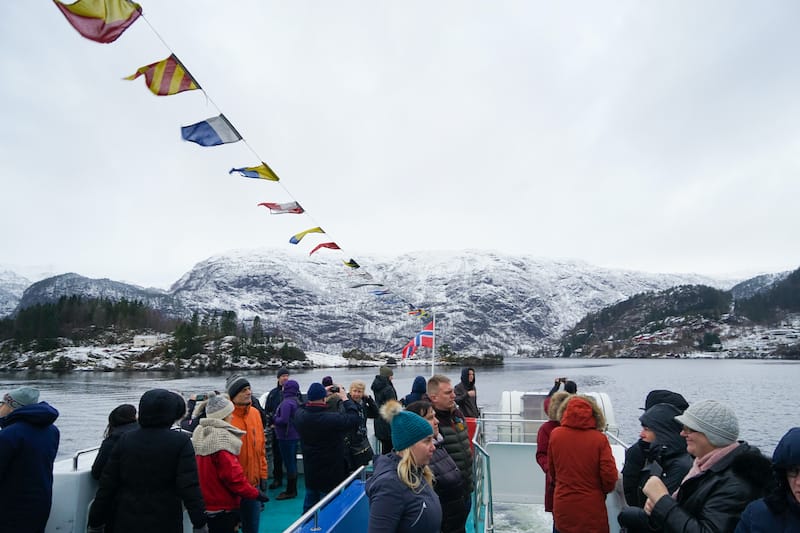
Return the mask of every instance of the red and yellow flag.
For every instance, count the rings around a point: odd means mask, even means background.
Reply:
[[[140,5],[126,0],[80,0],[72,4],[66,5],[57,0],[53,1],[71,25],[85,38],[102,43],[110,43],[114,41],[140,16],[142,11]]]
[[[183,91],[199,89],[199,86],[185,69],[176,56],[173,54],[164,60],[139,68],[136,73],[124,79],[133,80],[144,74],[148,89],[153,93],[160,96],[176,94]]]

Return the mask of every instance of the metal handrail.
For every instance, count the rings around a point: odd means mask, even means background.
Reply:
[[[493,511],[491,475],[491,459],[489,454],[481,443],[484,437],[484,414],[477,421],[477,428],[472,440],[473,448],[478,451],[483,458],[483,462],[473,461],[473,475],[475,479],[482,483],[476,483],[475,497],[475,501],[472,507],[473,519],[473,525],[475,533],[479,533],[480,515],[480,508],[483,503],[484,497],[483,483],[486,484],[486,510],[484,531],[494,531],[493,518]],[[480,471],[485,469],[485,473]]]
[[[313,518],[314,524],[310,531],[320,531],[319,522],[319,511],[331,501],[341,494],[357,477],[361,477],[362,482],[366,480],[366,466],[361,466],[351,474],[341,483],[326,495],[298,519],[283,531],[293,531]]]
[[[89,453],[100,449],[100,445],[76,451],[72,458],[72,470],[73,472],[78,470],[78,466],[79,458],[81,455]]]

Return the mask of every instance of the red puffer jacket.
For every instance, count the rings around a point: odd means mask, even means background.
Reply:
[[[213,454],[196,457],[202,494],[208,512],[239,509],[241,498],[256,499],[259,491],[249,483],[245,476],[242,468],[237,457],[227,450],[221,450]]]
[[[555,484],[553,511],[555,526],[560,533],[609,533],[609,528],[604,496],[614,489],[619,476],[608,439],[598,428],[605,428],[605,421],[601,411],[592,400],[576,396],[567,400],[560,427],[553,429],[550,435],[548,459],[550,477]]]

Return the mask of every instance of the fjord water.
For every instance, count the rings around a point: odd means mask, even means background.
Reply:
[[[627,443],[637,440],[640,426],[638,421],[647,391],[664,388],[682,393],[690,403],[704,399],[716,399],[730,405],[737,413],[740,425],[740,437],[770,453],[781,436],[791,427],[800,425],[800,362],[788,361],[686,359],[675,360],[607,360],[509,359],[503,367],[476,369],[477,402],[485,411],[497,411],[503,390],[548,391],[555,377],[565,376],[577,382],[580,391],[598,391],[608,393],[613,403],[621,438]],[[185,394],[223,389],[227,374],[146,372],[73,373],[67,374],[16,372],[0,374],[0,393],[24,384],[41,389],[41,399],[53,404],[60,412],[57,424],[61,431],[59,458],[69,457],[77,450],[100,444],[110,410],[123,402],[137,405],[141,394],[151,388],[165,388]],[[305,392],[310,384],[328,375],[346,387],[355,379],[365,380],[368,390],[378,368],[347,368],[297,370],[291,375]],[[399,396],[409,393],[415,375],[430,376],[430,366],[394,367],[394,383]],[[250,371],[238,371],[250,380],[253,390],[258,396],[275,386],[275,370]],[[458,383],[461,368],[436,366],[437,373],[443,373]]]

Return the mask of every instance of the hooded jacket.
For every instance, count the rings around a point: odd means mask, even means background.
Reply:
[[[623,491],[628,505],[637,506],[641,496],[639,489],[638,474],[645,465],[650,444],[640,439],[636,443],[628,448],[625,452],[625,458],[622,471],[623,477]],[[673,405],[681,413],[690,405],[681,394],[666,390],[653,390],[647,395],[643,412],[655,405],[662,403]]]
[[[477,404],[477,396],[469,396],[468,391],[475,391],[475,380],[470,384],[468,375],[471,370],[475,376],[475,372],[473,368],[463,368],[461,374],[460,383],[454,387],[455,397],[456,402],[465,417],[478,418],[480,414]]]
[[[334,488],[346,478],[347,470],[344,445],[344,435],[358,427],[360,419],[358,408],[352,400],[342,402],[344,411],[338,414],[328,411],[324,401],[307,403],[298,409],[294,417],[294,424],[300,436],[304,463],[306,488],[326,492]]]
[[[374,400],[379,409],[387,400],[397,400],[397,394],[393,384],[389,378],[381,375],[376,375],[371,387],[374,394]],[[379,416],[374,419],[374,428],[376,437],[380,440],[387,441],[391,439],[391,426],[381,417]]]
[[[608,533],[609,528],[604,496],[614,489],[619,476],[608,439],[600,430],[605,427],[605,419],[598,406],[584,397],[574,396],[564,401],[560,427],[551,430],[548,457],[549,472],[554,485],[553,515],[555,526],[560,533]]]
[[[257,489],[250,484],[246,478],[237,457],[241,449],[243,432],[223,420],[203,418],[191,437],[195,450],[201,489],[207,511],[234,510],[239,509],[241,498],[255,499],[258,495]]]
[[[239,455],[239,461],[250,484],[257,487],[261,479],[267,479],[268,475],[266,458],[264,430],[260,412],[250,405],[235,405],[233,413],[232,425],[245,432],[242,441],[242,448]]]
[[[429,533],[441,531],[442,511],[439,499],[430,485],[422,478],[421,485],[416,490],[412,490],[399,479],[397,468],[401,457],[394,452],[376,457],[374,463],[374,474],[367,481],[365,488],[370,507],[368,527],[368,533]]]
[[[280,440],[295,440],[299,439],[299,435],[292,422],[292,418],[299,406],[299,398],[300,388],[298,382],[294,380],[287,380],[284,385],[283,394],[283,398],[276,411],[273,421],[275,428],[276,437]]]
[[[19,407],[0,420],[0,473],[0,493],[5,498],[0,515],[0,533],[17,533],[21,531],[43,531],[49,516],[52,502],[53,466],[57,452],[60,438],[59,429],[53,424],[59,415],[57,410],[45,402]]]
[[[743,513],[735,533],[787,533],[800,531],[800,505],[792,492],[786,478],[786,472],[789,466],[800,465],[800,427],[791,429],[782,437],[773,454],[773,467],[775,478],[775,482],[766,496],[749,504]]]
[[[650,517],[651,523],[668,533],[687,533],[728,532],[734,531],[741,515],[748,503],[764,495],[771,482],[772,475],[769,460],[761,454],[757,448],[752,447],[745,442],[740,442],[738,447],[723,457],[709,469],[683,482],[677,496],[677,500],[668,495],[661,497],[655,504]]]
[[[403,405],[406,406],[410,405],[414,402],[424,399],[427,389],[427,383],[424,376],[416,376],[412,385],[411,393],[405,396],[403,400]]]
[[[183,506],[185,506],[194,527],[199,528],[206,524],[205,509],[199,483],[195,453],[189,436],[182,432],[170,430],[170,426],[184,415],[185,402],[179,395],[163,389],[153,389],[143,394],[139,406],[139,428],[123,434],[114,449],[100,479],[100,485],[89,513],[88,524],[93,527],[104,525],[113,517],[114,533],[121,533],[146,531],[150,533],[178,533],[183,531]]]

